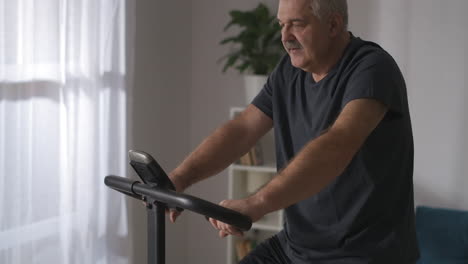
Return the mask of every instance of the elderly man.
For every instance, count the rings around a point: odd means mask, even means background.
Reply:
[[[415,234],[413,206],[413,140],[405,84],[401,72],[392,57],[376,44],[354,37],[347,29],[347,0],[279,0],[278,19],[282,29],[282,41],[288,54],[282,59],[259,94],[240,116],[220,127],[201,144],[170,176],[179,192],[192,184],[220,172],[252,147],[258,139],[273,127],[275,132],[278,174],[258,192],[242,200],[225,200],[220,204],[247,215],[256,221],[269,212],[285,208],[285,229],[258,246],[240,263],[380,263],[415,263],[418,257],[418,249]],[[243,234],[232,226],[210,219],[221,237]],[[177,213],[171,212],[171,221],[175,220]]]

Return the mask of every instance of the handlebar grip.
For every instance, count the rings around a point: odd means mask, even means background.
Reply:
[[[149,186],[145,184],[122,177],[114,176],[110,175],[105,177],[105,184],[111,188],[129,195],[135,198],[139,196],[147,196],[159,202],[195,212],[196,213],[201,214],[207,217],[212,218],[231,225],[243,231],[247,231],[252,227],[252,222],[250,218],[238,212],[196,197],[155,186]]]

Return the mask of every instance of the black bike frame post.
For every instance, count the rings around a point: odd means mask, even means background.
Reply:
[[[147,212],[148,242],[148,264],[165,264],[165,205],[159,202],[155,202],[153,199],[149,199],[148,202]]]
[[[125,178],[110,175],[105,178],[105,184],[114,189],[139,200],[143,199],[147,204],[147,222],[148,232],[147,236],[148,244],[148,264],[165,264],[165,212],[168,204],[177,208],[189,210],[230,224],[236,226],[241,230],[246,231],[251,228],[252,223],[250,218],[237,212],[189,195],[179,193],[152,185],[145,184]]]

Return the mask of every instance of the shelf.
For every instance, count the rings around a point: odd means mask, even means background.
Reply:
[[[282,230],[284,228],[281,226],[272,225],[264,224],[255,223],[253,224],[252,225],[252,229],[254,229],[268,231],[278,232]]]
[[[251,195],[259,190],[263,186],[269,182],[277,173],[275,153],[275,148],[274,131],[271,130],[258,140],[252,152],[248,152],[248,157],[243,156],[239,159],[239,163],[233,164],[228,168],[228,195],[229,199],[242,199]],[[266,215],[253,224],[251,230],[246,232],[243,238],[229,236],[228,241],[227,264],[233,264],[238,263],[236,243],[246,239],[251,239],[259,243],[269,238],[279,232],[283,229],[283,211],[279,210]],[[231,119],[244,110],[244,107],[234,107],[230,109],[230,115]],[[265,165],[241,165],[240,162],[244,164],[255,164],[254,159],[259,164]],[[251,156],[257,154],[260,156]]]
[[[251,166],[234,164],[233,166],[232,164],[232,169],[235,170],[248,171],[267,172],[272,173],[276,173],[277,171],[276,167],[273,165],[255,166]]]

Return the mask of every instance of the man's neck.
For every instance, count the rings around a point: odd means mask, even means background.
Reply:
[[[325,63],[319,68],[322,68],[311,73],[313,78],[316,82],[318,82],[324,78],[325,78],[332,68],[336,65],[343,55],[343,54],[351,39],[350,33],[346,31],[339,37],[335,43],[337,44],[332,47],[331,46],[330,56],[327,58]]]

